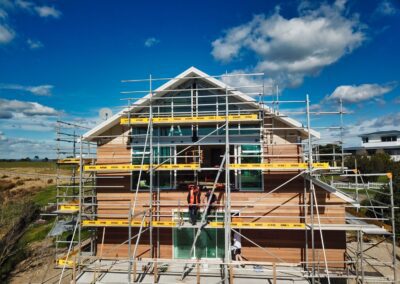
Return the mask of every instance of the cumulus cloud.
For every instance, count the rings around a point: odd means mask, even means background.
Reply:
[[[364,119],[357,122],[353,124],[349,124],[345,129],[346,144],[354,146],[361,144],[360,139],[358,136],[362,134],[379,131],[399,130],[400,120],[400,112],[392,113],[378,117],[370,119]]]
[[[248,75],[252,72],[248,70],[235,70],[226,75],[221,77],[221,80],[225,83],[230,87],[236,88],[243,93],[248,95],[254,97],[260,94],[269,95],[274,94],[275,90],[275,83],[271,78],[265,79],[260,75],[252,73],[256,75]]]
[[[388,16],[393,15],[397,13],[397,9],[389,0],[385,0],[381,2],[380,2],[377,8],[376,9],[375,13],[378,14],[385,16]]]
[[[144,43],[145,46],[147,47],[151,47],[159,43],[161,41],[159,40],[154,37],[149,37],[151,38],[147,38]]]
[[[54,87],[53,85],[46,85],[30,86],[26,86],[15,84],[0,84],[0,89],[7,90],[12,90],[28,92],[34,95],[39,96],[50,96],[52,95],[52,91]]]
[[[38,40],[29,39],[28,38],[27,43],[30,49],[39,49],[43,47],[44,46],[43,43]]]
[[[37,13],[40,17],[49,17],[58,18],[61,16],[61,12],[55,8],[54,7],[46,6],[37,6],[34,8]]]
[[[9,13],[15,13],[16,11],[20,11],[41,17],[47,18],[45,17],[59,18],[62,13],[54,7],[37,5],[36,3],[30,1],[20,0],[13,1],[5,0],[0,0],[0,45],[4,45],[9,43],[15,38],[17,33],[14,29],[12,25],[9,20]],[[28,43],[29,46],[33,46],[39,47],[39,41],[37,41],[32,45]]]
[[[7,14],[6,10],[2,9],[0,4],[0,45],[2,44],[6,44],[10,42],[14,39],[15,35],[15,31],[9,26],[7,22],[8,20],[8,12]]]
[[[14,39],[15,35],[15,34],[14,30],[7,25],[0,22],[0,44],[6,44],[10,42]]]
[[[61,12],[54,7],[52,6],[48,6],[44,5],[44,6],[37,5],[34,3],[29,1],[21,0],[17,0],[15,3],[15,7],[25,10],[32,13],[36,13],[38,16],[43,17],[49,17],[58,18],[61,16]]]
[[[391,91],[396,87],[396,83],[390,83],[385,85],[373,84],[351,85],[344,85],[337,87],[334,91],[328,98],[329,100],[338,99],[342,99],[343,102],[350,102],[354,103],[368,100],[370,99],[379,97]]]
[[[18,117],[23,117],[46,116],[56,116],[60,113],[54,108],[45,106],[36,102],[31,102],[15,100],[0,99],[0,118],[4,119]]]
[[[300,85],[306,76],[317,75],[323,68],[332,64],[361,45],[366,37],[362,29],[363,26],[355,16],[348,17],[344,15],[344,1],[336,1],[333,5],[323,4],[317,8],[312,9],[305,5],[299,8],[299,16],[288,19],[282,16],[277,8],[271,16],[257,15],[249,22],[226,30],[223,36],[212,42],[212,54],[215,59],[224,62],[229,62],[248,53],[254,55],[258,59],[253,70],[264,72],[270,77],[278,81],[281,85],[294,87]]]
[[[0,157],[10,159],[18,159],[28,157],[32,158],[37,155],[41,157],[55,158],[55,153],[54,149],[56,144],[50,139],[46,140],[42,139],[31,139],[16,137],[7,137],[4,135],[0,134]]]

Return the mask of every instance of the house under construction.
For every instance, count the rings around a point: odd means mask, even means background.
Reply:
[[[396,282],[396,266],[393,191],[390,173],[376,173],[388,177],[387,191],[385,185],[364,183],[365,175],[354,169],[345,169],[343,152],[328,154],[333,160],[327,160],[317,151],[322,139],[318,130],[336,132],[340,146],[343,136],[343,109],[340,101],[336,111],[311,112],[309,99],[282,102],[269,86],[264,86],[262,74],[229,74],[213,77],[193,67],[173,78],[153,78],[122,81],[127,90],[122,93],[127,106],[91,130],[69,123],[59,122],[58,137],[59,168],[71,169],[71,177],[58,178],[57,211],[61,231],[69,231],[69,237],[65,240],[65,233],[57,236],[57,265],[63,270],[72,269],[73,281],[77,283],[206,283],[277,282],[281,281],[307,283],[355,280],[361,283]],[[392,273],[369,273],[372,264],[364,261],[363,252],[376,244],[364,244],[364,235],[375,235],[392,243],[391,260],[385,264]],[[197,186],[202,189],[196,224],[190,222],[187,200],[189,189]],[[232,259],[231,250],[233,235],[240,236],[242,262]],[[338,125],[312,126],[313,119],[322,115],[334,116]],[[302,123],[288,116],[291,112],[280,113],[279,105],[297,105],[291,116],[304,118]],[[387,204],[372,199],[374,192],[387,192],[391,202]],[[357,251],[353,254],[349,254],[347,241],[349,234],[357,238]],[[213,204],[204,198],[207,189],[217,196]],[[352,181],[348,185],[335,182],[338,175]],[[383,212],[391,213],[392,218],[386,218]],[[145,85],[147,90],[136,89]]]

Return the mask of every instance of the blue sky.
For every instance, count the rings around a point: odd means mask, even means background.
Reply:
[[[314,110],[331,109],[341,97],[349,114],[345,116],[347,145],[357,145],[357,134],[380,129],[399,129],[400,119],[399,77],[400,51],[400,1],[381,0],[373,1],[281,1],[192,1],[80,1],[22,1],[0,0],[0,158],[17,158],[36,155],[50,157],[49,151],[53,148],[54,122],[59,116],[65,120],[78,121],[87,120],[86,125],[96,125],[100,108],[111,107],[115,113],[123,103],[120,91],[127,89],[120,80],[147,77],[150,73],[156,77],[169,77],[177,75],[189,67],[194,66],[211,75],[233,72],[264,72],[267,83],[275,83],[280,86],[282,100],[303,99],[306,93],[310,94]],[[314,119],[313,125],[333,125],[338,121],[327,117]],[[322,131],[326,141],[337,139],[332,132]],[[300,108],[294,105],[282,107],[287,110]]]

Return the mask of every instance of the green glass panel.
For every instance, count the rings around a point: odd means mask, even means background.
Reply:
[[[241,170],[241,190],[246,191],[262,190],[262,170]],[[261,163],[261,145],[241,145],[241,163]]]
[[[173,230],[173,244],[174,254],[175,258],[192,258],[195,253],[196,258],[224,258],[224,229],[211,229],[207,228],[202,230],[197,240],[193,255],[191,257],[189,254],[198,228],[177,228]],[[189,220],[189,214],[186,212],[181,212],[181,217],[185,220]],[[218,213],[218,221],[223,221],[223,213]],[[201,219],[201,212],[199,212],[197,218],[199,223]]]
[[[174,246],[173,244],[174,250],[174,254],[175,258],[187,258],[185,259],[191,258],[190,253],[194,238],[194,230],[191,228],[181,228],[179,229],[174,229],[173,236]]]
[[[225,241],[224,234],[224,229],[215,229],[216,233],[216,238],[217,254],[217,258],[224,258],[225,256],[225,244],[224,239]]]

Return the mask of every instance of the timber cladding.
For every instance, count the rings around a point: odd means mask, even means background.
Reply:
[[[242,237],[242,256],[245,260],[286,263],[296,263],[305,262],[308,256],[308,261],[312,261],[311,236],[310,232],[307,233],[308,245],[308,250],[306,246],[306,233],[301,230],[286,231],[282,230],[255,230],[243,229],[239,232],[252,241],[251,242]],[[121,244],[127,240],[128,232],[128,228],[106,228],[104,237],[106,238],[103,246],[100,241],[97,245],[97,254],[103,257],[128,257],[129,253],[128,244]],[[345,255],[346,245],[346,233],[343,231],[331,231],[323,233],[326,254],[329,267],[336,268],[342,268]],[[156,250],[155,245],[157,241],[157,233],[160,237],[160,253],[159,258],[173,258],[173,230],[178,230],[180,229],[163,228],[153,230],[153,240],[154,250]],[[136,257],[150,257],[150,249],[149,234],[147,230],[141,237],[137,250]],[[315,260],[319,266],[324,266],[324,261],[323,250],[321,244],[319,231],[315,231]],[[139,228],[132,228],[132,237],[138,233]],[[98,240],[102,239],[103,230],[98,230]],[[134,242],[133,240],[131,253],[133,254]]]
[[[276,187],[291,178],[294,174],[282,174],[272,173],[264,175],[265,192],[232,192],[232,211],[240,211],[240,217],[234,217],[234,221],[241,222],[304,223],[304,213],[310,222],[310,197],[308,192],[304,193],[304,179],[300,177],[293,180],[282,188],[271,193]],[[241,229],[241,233],[263,248],[262,250],[246,239],[242,237],[242,254],[244,258],[253,261],[271,261],[297,263],[306,260],[306,234],[304,230],[283,230]],[[98,181],[97,197],[99,218],[127,219],[130,204],[133,204],[134,195],[130,188],[130,177],[126,176],[106,178],[105,174]],[[107,227],[105,231],[104,244],[101,245],[103,229],[98,228],[98,237],[97,254],[106,257],[128,257],[128,245],[122,243],[128,239],[128,228],[113,228]],[[319,210],[321,224],[345,224],[345,202],[336,196],[316,187],[318,205],[323,205]],[[324,231],[324,242],[330,267],[342,267],[344,261],[346,246],[346,233],[342,231]],[[187,191],[160,191],[160,221],[171,221],[173,212],[178,211],[182,212],[187,210]],[[158,231],[160,236],[160,258],[173,258],[173,228],[153,228],[153,243],[156,243]],[[141,212],[149,208],[150,197],[148,192],[138,192],[136,200],[137,204],[135,213]],[[141,237],[136,256],[149,257],[149,236],[147,231]],[[315,231],[316,260],[323,264],[323,257],[321,245],[319,238],[319,231]],[[217,191],[217,204],[221,205],[218,211],[223,213],[224,191]],[[311,252],[311,236],[308,232],[308,257],[310,262]],[[132,236],[138,233],[138,228],[132,228]],[[107,186],[120,186],[107,188]],[[141,218],[136,216],[135,220]]]

